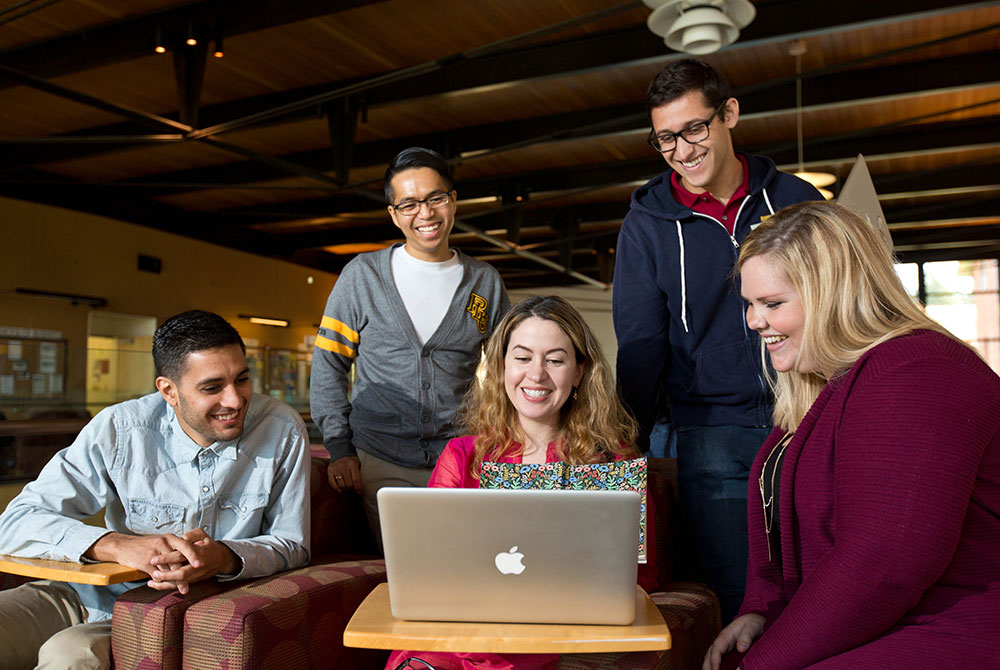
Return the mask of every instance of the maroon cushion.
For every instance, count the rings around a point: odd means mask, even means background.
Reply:
[[[163,592],[143,586],[129,591],[119,596],[114,605],[112,625],[112,651],[116,670],[181,670],[181,661],[184,612],[200,599],[215,595],[239,584],[234,582],[220,583],[214,580],[207,580],[192,585],[187,595],[182,595],[175,591]]]
[[[388,652],[369,652],[343,648],[343,630],[359,604],[376,585],[386,580],[384,562],[379,559],[310,566],[253,581],[197,603],[186,612],[183,642],[185,670],[212,669],[244,670],[267,668],[294,670],[300,668],[382,668]]]
[[[649,595],[663,616],[671,635],[671,649],[662,651],[585,654],[566,654],[560,658],[558,670],[700,670],[705,652],[720,630],[721,618],[720,605],[714,593],[702,584],[687,582],[677,582],[666,585],[666,589]]]

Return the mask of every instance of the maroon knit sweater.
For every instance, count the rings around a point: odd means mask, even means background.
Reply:
[[[755,612],[766,616],[766,629],[742,660],[745,670],[851,669],[1000,668],[1000,378],[968,348],[938,333],[919,331],[875,347],[861,358],[844,377],[828,384],[802,421],[784,455],[779,494],[781,561],[769,561],[758,480],[763,462],[783,432],[777,429],[762,447],[752,470],[748,511],[750,550],[748,585],[741,613]]]

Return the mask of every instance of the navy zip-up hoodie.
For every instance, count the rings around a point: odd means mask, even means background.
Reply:
[[[770,158],[748,155],[749,195],[742,201],[732,237],[721,222],[678,203],[672,193],[669,170],[636,190],[619,234],[613,288],[613,315],[618,344],[617,374],[622,397],[641,425],[640,448],[647,448],[649,432],[656,418],[656,401],[661,382],[669,397],[672,425],[701,425],[770,426],[772,419],[772,400],[764,378],[758,334],[747,328],[738,279],[731,278],[741,243],[753,226],[779,209],[802,201],[823,199],[809,183],[777,170]]]

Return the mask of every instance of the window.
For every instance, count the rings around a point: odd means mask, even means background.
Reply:
[[[1000,272],[997,259],[970,260],[901,264],[896,266],[897,273],[907,291],[925,305],[927,313],[958,337],[975,347],[995,371],[1000,371]]]

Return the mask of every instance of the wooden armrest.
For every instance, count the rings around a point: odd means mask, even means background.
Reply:
[[[32,558],[25,558],[6,555],[0,555],[0,572],[4,572],[39,579],[95,585],[106,585],[130,581],[145,580],[149,577],[146,573],[132,568],[109,562],[82,564],[66,561]]]

